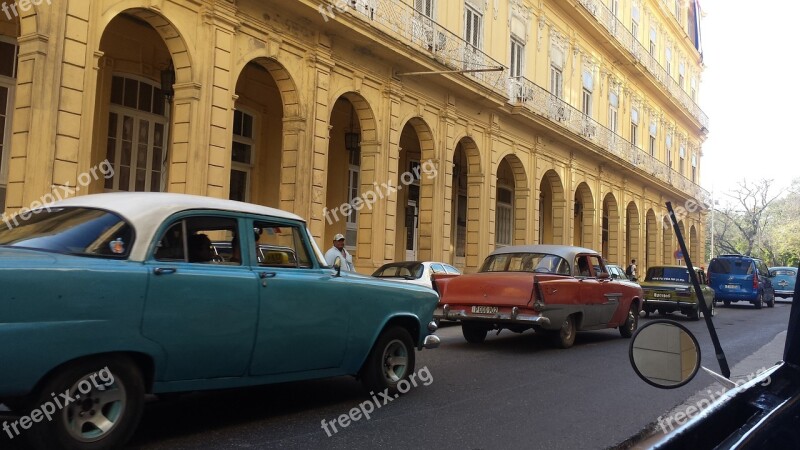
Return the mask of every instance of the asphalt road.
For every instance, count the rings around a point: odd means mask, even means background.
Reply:
[[[439,349],[417,353],[418,386],[400,398],[389,401],[366,417],[328,434],[321,428],[321,420],[332,421],[371,397],[350,377],[219,392],[190,394],[175,400],[150,402],[130,448],[153,449],[246,448],[432,448],[579,449],[614,447],[636,434],[667,411],[714,381],[703,373],[685,387],[663,391],[647,385],[635,375],[628,362],[629,339],[622,339],[616,330],[579,333],[573,349],[553,350],[544,337],[528,332],[520,335],[505,331],[478,346],[465,343],[459,326],[445,326],[438,332],[443,342]],[[746,306],[718,307],[715,324],[731,367],[787,329],[789,303],[758,311]],[[703,365],[715,371],[718,367],[704,321],[694,322],[674,313],[670,315],[697,334],[703,353]],[[8,441],[0,437],[0,448],[23,448],[9,445]]]

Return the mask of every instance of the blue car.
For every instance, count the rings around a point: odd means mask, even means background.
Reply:
[[[795,267],[773,267],[769,269],[772,278],[772,282],[775,292],[775,296],[785,299],[793,297],[798,269]]]
[[[745,301],[753,304],[756,309],[761,309],[765,303],[769,307],[774,307],[775,295],[769,270],[762,260],[757,258],[737,254],[721,255],[711,260],[708,270],[708,277],[710,285],[716,295],[714,300],[723,302],[726,307],[733,302]]]
[[[134,432],[143,410],[145,395],[241,387],[347,375],[358,376],[373,393],[396,392],[414,375],[415,351],[439,346],[433,314],[439,296],[429,288],[386,281],[328,267],[304,220],[294,214],[246,203],[177,194],[111,193],[72,198],[20,216],[13,227],[0,227],[0,402],[21,418],[7,422],[9,433],[24,434],[36,448],[105,449],[121,448]],[[213,242],[226,242],[231,251],[224,259],[215,251]]]

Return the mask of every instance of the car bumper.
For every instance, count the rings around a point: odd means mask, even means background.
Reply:
[[[794,293],[794,289],[790,290],[775,290],[775,295],[781,297],[793,297]]]
[[[427,335],[424,340],[423,347],[426,349],[434,349],[439,347],[441,342],[440,338],[438,336],[434,335]]]
[[[549,318],[540,315],[536,315],[519,313],[516,307],[512,308],[511,312],[501,312],[489,314],[479,313],[473,313],[467,310],[453,310],[449,305],[445,305],[436,309],[434,313],[434,318],[444,320],[462,321],[463,320],[522,325],[548,327],[551,322]]]
[[[686,309],[697,309],[699,305],[695,302],[690,302],[669,300],[645,299],[645,306],[658,308],[659,306],[664,307],[670,306],[672,307]]]

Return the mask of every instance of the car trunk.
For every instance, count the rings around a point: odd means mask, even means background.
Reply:
[[[646,299],[651,300],[676,301],[693,303],[695,300],[692,295],[690,288],[686,285],[678,284],[670,285],[666,284],[656,285],[650,285],[644,284],[642,287]]]
[[[534,274],[527,272],[488,272],[460,276],[453,278],[439,281],[437,277],[437,283],[443,283],[441,292],[442,296],[440,304],[512,306],[523,306],[531,303]]]

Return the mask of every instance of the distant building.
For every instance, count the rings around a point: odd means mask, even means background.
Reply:
[[[702,147],[709,120],[696,104],[702,61],[696,3],[684,0],[531,1],[515,0],[236,0],[43,0],[39,5],[0,14],[0,197],[9,213],[27,207],[58,186],[70,185],[78,194],[120,190],[181,192],[237,199],[293,211],[309,219],[309,227],[324,248],[336,233],[344,233],[359,270],[366,273],[387,261],[408,259],[443,260],[472,272],[495,246],[536,243],[574,244],[598,249],[612,262],[639,261],[640,271],[650,265],[674,262],[677,245],[666,216],[665,201],[690,209],[681,222],[694,261],[704,261],[704,204],[708,194],[699,187]],[[86,176],[106,158],[115,170],[113,178]]]

